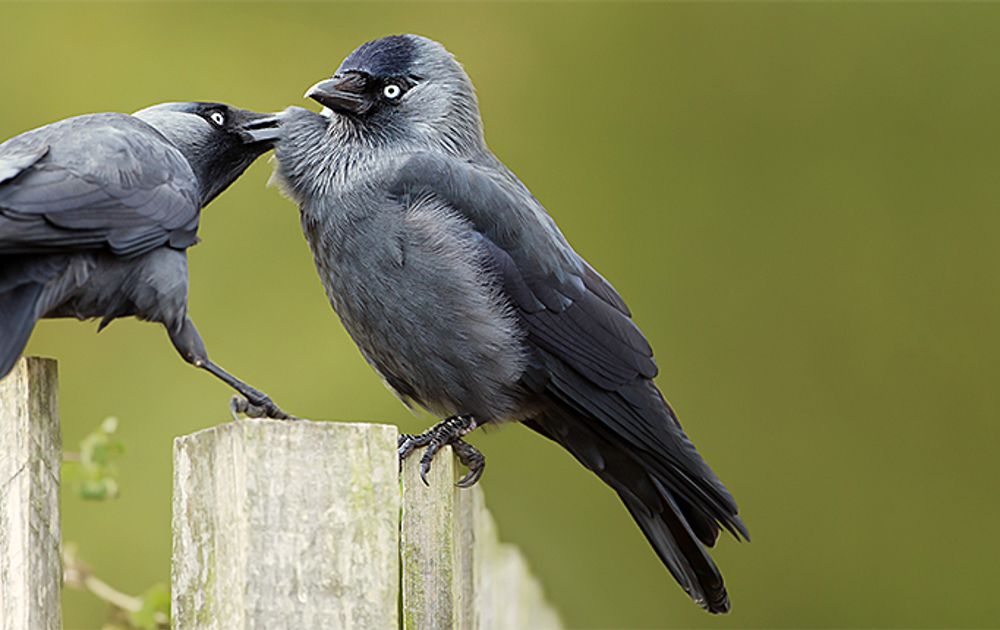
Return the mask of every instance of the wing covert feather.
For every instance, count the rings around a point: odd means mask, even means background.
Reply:
[[[116,254],[127,257],[138,255],[164,245],[182,248],[195,244],[200,210],[200,196],[198,182],[183,154],[147,123],[123,114],[99,114],[68,119],[22,134],[0,145],[0,253],[11,254],[39,253],[59,250],[109,248]]]
[[[429,154],[421,153],[408,158],[399,169],[390,191],[396,195],[433,194],[467,218],[482,236],[483,246],[504,283],[507,294],[521,314],[530,335],[537,343],[564,360],[602,388],[613,389],[638,377],[651,378],[658,373],[650,346],[630,317],[623,300],[605,280],[575,253],[544,209],[513,175],[498,176],[470,163]]]

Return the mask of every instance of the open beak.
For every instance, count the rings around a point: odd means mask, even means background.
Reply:
[[[240,128],[241,133],[244,143],[248,144],[261,143],[274,143],[280,138],[280,114],[265,114],[249,113],[246,120]]]
[[[321,81],[312,86],[306,93],[304,97],[313,99],[332,110],[340,113],[363,114],[372,106],[372,100],[367,93],[367,89],[369,81],[365,73],[351,72],[343,75],[337,75],[330,79]]]

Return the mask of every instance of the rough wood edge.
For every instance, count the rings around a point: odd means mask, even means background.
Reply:
[[[61,441],[58,412],[58,384],[57,363],[51,359],[30,357],[19,360],[10,374],[0,382],[0,627],[4,630],[58,630],[61,626],[60,593],[62,578],[60,547],[59,500]]]
[[[460,627],[459,622],[462,612],[462,591],[456,590],[462,570],[463,550],[456,539],[456,531],[461,520],[456,513],[461,510],[463,499],[453,486],[456,476],[456,463],[450,447],[446,447],[437,454],[428,476],[429,485],[424,485],[419,476],[419,462],[422,452],[417,452],[404,462],[401,478],[403,495],[401,521],[400,551],[402,566],[403,627],[409,630],[434,630]]]
[[[540,585],[517,548],[498,541],[495,524],[485,505],[482,488],[461,489],[453,485],[463,471],[448,447],[437,454],[428,476],[429,488],[419,479],[419,451],[403,464],[402,479],[403,491],[400,548],[402,567],[403,627],[407,630],[482,629],[529,628],[533,630],[562,628],[558,614],[545,598]]]

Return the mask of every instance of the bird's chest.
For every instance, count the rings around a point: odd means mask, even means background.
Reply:
[[[514,383],[522,369],[521,335],[483,261],[477,233],[459,216],[431,198],[405,205],[387,199],[367,206],[368,212],[357,213],[351,200],[342,208],[327,207],[323,213],[303,211],[303,226],[315,257],[317,268],[333,307],[369,362],[398,390],[434,409],[484,409],[488,406],[484,401],[504,399],[496,390],[497,383]]]
[[[391,288],[399,279],[404,263],[404,224],[397,210],[383,207],[370,199],[362,201],[346,197],[334,197],[323,201],[323,207],[318,209],[304,209],[302,215],[302,227],[313,254],[316,266],[325,289],[337,312],[363,307],[372,308],[379,302],[380,291],[395,290]]]

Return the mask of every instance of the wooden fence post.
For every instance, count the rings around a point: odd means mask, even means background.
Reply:
[[[61,446],[57,404],[57,366],[54,360],[35,358],[20,359],[11,373],[0,382],[0,630],[59,630],[61,626],[60,601],[61,573],[59,510],[59,485]]]
[[[419,453],[407,460],[403,467],[403,503],[401,533],[401,554],[403,574],[403,627],[408,630],[444,630],[453,628],[475,630],[500,630],[520,628],[535,630],[562,628],[559,617],[545,599],[540,586],[516,547],[498,542],[494,521],[486,508],[482,490],[477,486],[466,490],[453,485],[458,478],[458,465],[450,449],[446,447],[434,459],[426,487],[419,477]]]
[[[398,628],[398,583],[399,485],[395,427],[385,425],[247,420],[230,423],[177,439],[174,448],[174,486],[172,608],[174,630],[228,630],[292,628],[365,629]]]
[[[240,630],[281,628],[372,629],[399,628],[400,580],[403,585],[403,627],[412,630],[458,629],[560,628],[560,621],[517,548],[499,542],[481,490],[455,488],[459,468],[449,448],[436,457],[427,488],[418,478],[419,457],[409,458],[403,470],[402,513],[395,427],[385,425],[248,420],[230,423],[176,439],[174,446],[172,621],[174,630]],[[57,370],[55,360],[24,358],[0,384],[0,630],[59,630],[62,573],[58,506],[61,451],[57,406]]]

